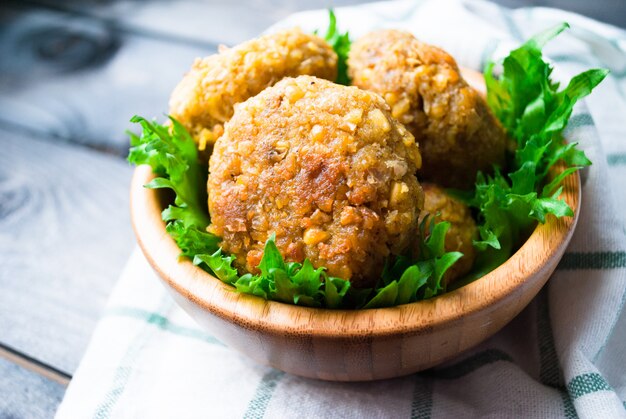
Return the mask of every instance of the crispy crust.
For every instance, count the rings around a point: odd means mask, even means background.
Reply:
[[[337,56],[330,46],[322,39],[314,35],[306,34],[296,27],[258,38],[243,43],[231,49],[221,48],[219,53],[195,61],[191,69],[178,84],[172,93],[169,104],[171,115],[182,123],[192,135],[201,151],[208,149],[223,132],[223,124],[232,117],[234,105],[247,99],[288,76],[311,75],[333,80],[337,77]],[[208,152],[203,154],[208,158]]]
[[[462,79],[456,61],[442,49],[418,41],[411,33],[395,30],[383,30],[370,33],[353,43],[348,61],[350,74],[354,85],[381,94],[392,108],[392,115],[406,126],[418,140],[423,158],[423,167],[417,176],[447,187],[466,188],[473,186],[477,170],[489,171],[493,163],[503,165],[506,137],[504,131],[489,109],[484,99]]]
[[[256,272],[265,242],[272,233],[276,233],[276,244],[286,260],[301,262],[307,256],[316,267],[326,266],[330,275],[348,279],[357,287],[373,286],[379,277],[386,255],[403,252],[410,245],[423,203],[423,192],[414,174],[421,164],[421,157],[413,136],[392,118],[389,107],[380,96],[354,87],[346,87],[313,77],[303,76],[296,78],[287,78],[236,107],[233,117],[225,126],[224,135],[218,139],[210,160],[209,193],[209,208],[212,219],[211,231],[223,238],[222,246],[226,252],[236,255],[236,266],[242,271]]]

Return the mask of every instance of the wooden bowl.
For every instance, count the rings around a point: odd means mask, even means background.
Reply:
[[[450,359],[490,337],[515,317],[531,300],[546,282],[558,264],[574,231],[580,208],[580,179],[577,173],[564,179],[562,197],[575,212],[575,216],[558,219],[550,216],[545,224],[538,225],[524,245],[505,263],[487,275],[463,287],[429,300],[389,308],[347,311],[299,307],[239,293],[186,259],[179,259],[180,250],[166,231],[160,214],[164,206],[164,192],[143,188],[153,177],[149,166],[140,166],[135,171],[131,188],[131,209],[133,226],[139,243],[145,255],[179,305],[203,327],[224,343],[259,362],[296,375],[332,381],[366,381],[402,376],[426,369]],[[480,86],[481,80],[474,75],[473,84]]]

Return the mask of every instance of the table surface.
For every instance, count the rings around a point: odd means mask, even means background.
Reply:
[[[108,296],[134,244],[128,209],[128,188],[132,171],[124,159],[128,145],[129,118],[135,114],[159,118],[166,113],[169,93],[196,57],[214,53],[219,44],[233,45],[253,37],[273,23],[298,10],[355,4],[358,0],[324,1],[267,0],[146,2],[123,1],[36,0],[2,2],[0,14],[0,417],[52,417],[80,360]],[[568,8],[616,24],[626,26],[626,2],[603,1],[607,7],[598,7],[598,2],[556,0],[526,3]],[[522,1],[500,0],[501,5],[516,7],[526,4]]]

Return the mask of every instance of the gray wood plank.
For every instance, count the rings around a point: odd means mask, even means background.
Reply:
[[[28,0],[29,4],[63,10],[117,22],[123,29],[154,34],[168,35],[174,38],[189,39],[230,44],[237,43],[255,36],[271,24],[297,11],[353,5],[375,1],[369,0],[241,0],[234,2],[226,2],[219,0],[180,0],[164,2],[152,1],[142,2],[123,0],[96,3],[73,0],[58,1],[52,0]],[[626,2],[613,0],[598,0],[591,2],[584,0],[490,0],[507,8],[538,7],[547,7],[561,9],[580,14],[624,28],[626,24]]]
[[[42,141],[0,129],[0,342],[71,375],[76,368],[107,298],[130,252],[134,241],[129,220],[128,191],[131,169],[123,160],[73,146]]]
[[[62,385],[0,358],[0,418],[29,419],[49,418],[53,417],[60,403],[66,388]]]
[[[160,117],[166,112],[169,93],[195,57],[213,53],[216,43],[234,44],[250,38],[294,11],[331,6],[327,0],[269,0],[145,2],[127,1],[96,2],[37,0],[24,4],[3,2],[0,6],[0,58],[0,79],[0,342],[69,374],[75,370],[108,295],[134,243],[128,220],[127,198],[130,169],[123,161],[61,143],[61,139],[123,155],[127,149],[126,128],[133,113]],[[0,358],[0,417],[50,417],[64,393],[63,386]],[[536,3],[573,8],[626,26],[624,5],[608,0],[592,3],[550,0]],[[335,7],[360,2],[356,0],[333,1]],[[512,6],[524,6],[522,1],[498,0]]]
[[[128,120],[134,114],[163,118],[170,93],[196,57],[214,54],[217,43],[234,44],[256,36],[268,26],[294,11],[307,8],[324,7],[327,2],[320,0],[299,3],[282,1],[271,5],[262,1],[243,0],[238,2],[228,3],[214,1],[206,3],[188,1],[172,2],[111,2],[88,8],[76,4],[52,9],[38,9],[8,2],[0,19],[0,56],[13,58],[0,61],[0,125],[6,129],[34,131],[54,140],[65,140],[111,151],[119,155],[126,153],[127,139],[123,132],[130,127]],[[337,4],[352,4],[356,0],[343,0]]]
[[[306,0],[302,1],[290,0],[240,0],[229,2],[218,0],[181,0],[164,2],[154,1],[141,2],[122,0],[94,4],[76,0],[67,0],[63,2],[51,0],[29,0],[29,4],[38,5],[113,22],[122,30],[152,36],[164,36],[172,39],[191,40],[232,45],[239,43],[256,36],[272,24],[297,11],[352,5],[376,1],[377,0]]]
[[[166,112],[169,94],[195,57],[214,53],[216,43],[235,44],[255,36],[271,24],[293,12],[305,9],[355,4],[358,0],[341,0],[330,3],[326,0],[310,0],[299,2],[292,0],[240,0],[236,2],[209,1],[205,2],[192,1],[156,2],[117,1],[85,4],[78,1],[55,2],[50,0],[31,1],[26,6],[18,2],[6,3],[0,16],[0,56],[13,58],[0,61],[0,121],[6,127],[34,130],[56,140],[64,139],[123,154],[127,144],[123,131],[129,127],[128,120],[134,113],[160,117]],[[625,7],[606,1],[606,8],[594,10],[624,19]],[[575,2],[570,6],[585,13],[594,12],[580,2]],[[554,0],[538,3],[566,7],[565,2]],[[509,0],[498,0],[512,6],[521,6],[524,2]],[[41,3],[47,8],[34,8]]]
[[[72,377],[52,366],[44,363],[12,348],[1,342],[0,343],[0,358],[15,364],[46,378],[56,382],[64,386],[68,385]]]
[[[4,30],[0,36],[0,56],[13,58],[0,61],[0,126],[15,131],[36,132],[56,141],[67,140],[114,152],[119,155],[127,153],[128,139],[124,132],[131,127],[129,120],[133,114],[163,118],[167,110],[168,99],[172,89],[190,67],[195,57],[207,55],[214,51],[131,35],[117,34],[106,26],[81,18],[71,19],[60,13],[36,10],[30,13],[13,11],[12,15],[0,20],[0,25]]]

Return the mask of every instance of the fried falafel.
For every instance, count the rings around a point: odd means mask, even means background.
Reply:
[[[445,186],[465,189],[473,186],[477,171],[490,171],[493,164],[504,164],[506,136],[504,130],[489,109],[485,100],[465,82],[454,59],[443,50],[419,41],[410,33],[397,30],[383,30],[369,33],[352,44],[348,62],[350,75],[353,85],[381,94],[391,107],[393,117],[405,125],[418,138],[424,164],[418,174],[420,178]]]
[[[315,77],[301,76],[285,79],[235,107],[234,116],[226,123],[224,134],[217,140],[209,164],[209,210],[212,220],[210,231],[223,239],[221,245],[225,252],[236,256],[235,265],[242,272],[257,272],[266,239],[275,233],[277,247],[286,260],[301,262],[307,257],[315,267],[325,266],[329,275],[349,279],[354,287],[372,287],[379,278],[386,256],[404,252],[411,244],[423,203],[423,192],[414,174],[421,164],[421,156],[413,136],[391,116],[391,109],[379,95],[353,87],[342,86]]]
[[[334,80],[337,74],[337,56],[330,46],[320,37],[304,33],[299,28],[293,28],[248,41],[230,49],[222,48],[219,53],[202,59],[196,59],[191,69],[174,89],[169,102],[170,115],[182,123],[192,136],[203,156],[207,159],[212,145],[223,132],[223,124],[232,117],[234,105],[256,95],[265,88],[288,76],[309,75]]]

